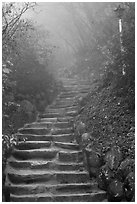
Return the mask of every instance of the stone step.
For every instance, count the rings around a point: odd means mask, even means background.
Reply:
[[[22,141],[22,142],[18,142],[17,146],[16,144],[16,149],[21,150],[22,150],[37,149],[50,147],[51,145],[51,141],[24,141],[26,142]]]
[[[72,124],[71,123],[67,121],[68,122],[56,122],[58,121],[54,122],[44,122],[40,121],[42,122],[36,122],[28,124],[24,124],[26,125],[23,127],[28,128],[50,128],[54,126],[54,127],[59,128],[67,128],[72,126]]]
[[[49,182],[53,184],[58,184],[75,183],[86,183],[89,181],[89,177],[88,173],[83,171],[84,172],[74,171],[40,171],[34,170],[36,171],[28,170],[24,170],[16,171],[14,170],[13,174],[10,170],[10,172],[8,172],[8,177],[9,181],[13,183],[14,184],[26,184],[41,183],[48,184]]]
[[[74,87],[89,87],[91,86],[87,83],[83,82],[84,83],[79,83],[73,84]],[[67,84],[62,87],[64,87],[69,86],[67,87],[72,86],[71,84]]]
[[[43,135],[27,134],[18,134],[20,133],[16,134],[17,137],[19,141],[50,141],[65,142],[73,142],[75,137],[74,138],[74,134],[73,133],[69,134],[65,134],[53,135]]]
[[[76,183],[66,184],[50,185],[46,185],[46,186],[42,184],[37,185],[39,184],[17,185],[12,185],[10,188],[11,193],[15,195],[26,195],[33,194],[35,195],[39,193],[45,193],[45,194],[50,192],[53,193],[54,191],[54,195],[56,195],[60,194],[60,195],[65,193],[74,194],[74,192],[77,193],[83,193],[87,192],[90,193],[97,192],[98,188],[97,189],[97,184],[96,182],[92,182],[92,184],[90,183]]]
[[[37,122],[54,122],[52,123],[59,122],[69,122],[73,121],[73,117],[69,116],[62,117],[60,116],[61,117],[47,118],[38,118]]]
[[[19,133],[24,134],[32,134],[41,135],[45,135],[50,133],[50,129],[48,128],[20,128],[18,131]]]
[[[12,153],[13,157],[15,157],[17,159],[22,160],[37,159],[43,159],[47,160],[54,159],[56,156],[58,152],[58,150],[56,149],[40,149],[24,150],[20,150],[14,149]]]
[[[72,101],[74,101],[76,96],[80,94],[79,92],[71,92],[71,91],[67,93],[68,92],[63,91],[65,92],[63,92],[58,96],[56,100],[60,100],[68,98],[69,100],[71,97]]]
[[[57,147],[67,149],[75,150],[79,150],[79,145],[78,144],[70,143],[56,142],[54,142],[54,145]]]
[[[76,92],[78,93],[70,92],[71,93],[62,92],[62,94],[56,99],[58,100],[62,100],[63,98],[63,100],[67,98],[72,98],[72,101],[76,102],[77,97],[84,97],[89,93],[86,91],[82,91],[84,92]]]
[[[55,103],[55,108],[59,108],[57,109],[62,108],[66,108],[76,106],[76,101],[74,104],[73,102],[69,104],[64,102],[60,103],[59,101],[59,103]],[[74,115],[70,115],[69,112],[74,112],[72,111],[67,111],[65,114],[64,112],[65,116],[76,116]],[[62,115],[61,113],[60,115]],[[58,117],[58,116],[57,115],[57,117]]]
[[[72,116],[70,117],[74,116],[72,117],[76,116],[77,112],[78,111],[67,111],[66,113],[62,112],[64,113],[44,113],[39,115],[39,118],[60,118],[62,115],[62,119],[63,118],[67,116]],[[56,105],[57,108],[57,106],[60,107],[64,107],[67,105]]]
[[[56,108],[60,106],[60,107],[63,106],[68,107],[72,107],[76,105],[74,105],[75,101],[72,100],[72,99],[67,101],[65,100],[56,100],[54,107],[56,107]]]
[[[62,162],[82,162],[83,156],[82,151],[76,151],[69,153],[71,152],[63,151],[59,151],[58,156],[59,161]]]
[[[48,148],[46,149],[36,149],[26,150],[22,150],[14,149],[12,153],[13,157],[14,157],[19,160],[23,160],[36,159],[41,159],[48,160],[55,159],[58,153],[59,155],[59,160],[62,162],[80,162],[82,152],[81,151],[61,150],[58,148],[52,148],[48,149]],[[65,159],[66,156],[66,161]]]
[[[26,150],[37,149],[46,148],[51,146],[51,142],[55,147],[63,148],[64,149],[79,150],[79,146],[78,144],[70,143],[57,142],[55,141],[56,142],[50,141],[21,141],[23,142],[18,142],[17,146],[16,144],[16,149],[21,150]]]
[[[71,106],[73,107],[69,106],[71,107],[61,108],[55,108],[55,104],[54,106],[50,106],[50,107],[46,109],[46,113],[60,113],[68,111],[75,111],[79,108],[76,106]]]
[[[73,132],[73,128],[72,127],[66,128],[58,128],[52,127],[48,128],[40,127],[41,128],[35,127],[37,128],[33,127],[27,127],[29,128],[24,127],[26,128],[22,128],[18,130],[19,133],[24,134],[31,134],[42,135],[46,135],[50,133],[55,135],[60,134],[68,134]]]
[[[54,103],[53,104],[57,101],[63,102],[62,101],[68,102],[67,101],[69,102],[71,101],[75,102],[75,96],[78,96],[76,95],[80,93],[77,91],[71,91],[65,92],[67,91],[63,91],[59,94],[61,95],[58,95]],[[66,94],[66,98],[64,98],[60,97],[64,94]],[[71,94],[76,94],[73,96],[69,96],[71,97],[67,96],[68,93],[68,95]]]
[[[70,85],[66,85],[68,86],[64,86],[64,92],[67,91],[65,92],[70,91],[76,91],[80,92],[87,91],[87,93],[90,89],[90,86],[82,85],[74,85],[73,87]]]
[[[92,193],[84,193],[70,194],[58,195],[54,196],[53,194],[45,195],[46,194],[29,195],[28,196],[24,195],[16,196],[12,194],[11,195],[11,202],[99,202],[103,201],[106,197],[106,192],[102,191],[98,191],[100,192]]]
[[[53,135],[66,134],[74,133],[72,132],[74,131],[72,127],[66,128],[54,128],[53,126],[52,133]]]
[[[106,192],[98,190],[96,181],[91,181],[88,173],[85,169],[83,162],[83,157],[82,150],[79,149],[79,145],[75,141],[73,125],[74,118],[78,113],[78,108],[77,104],[79,99],[84,96],[89,92],[90,88],[87,81],[83,80],[78,81],[77,79],[67,79],[63,78],[64,87],[53,103],[46,108],[45,113],[40,114],[36,122],[30,123],[19,129],[16,135],[18,139],[18,143],[12,152],[12,154],[8,159],[8,164],[6,170],[7,175],[6,180],[6,186],[10,193],[11,202],[85,202],[104,201],[106,198]]]
[[[72,134],[68,134],[56,135],[52,135],[53,137],[53,141],[60,142],[71,142],[72,143],[73,142],[75,138],[73,132]]]
[[[74,103],[75,101],[75,97],[76,97],[78,93],[75,93],[76,94],[75,95],[71,97],[70,95],[69,97],[69,94],[73,94],[72,93],[75,94],[73,92],[68,93],[68,95],[68,97],[66,92],[64,92],[64,93],[62,91],[62,94],[56,98],[55,102],[54,103],[55,106],[56,102],[63,103],[68,103],[66,102],[70,103],[68,102]],[[64,98],[62,98],[62,95],[65,94],[67,96]]]
[[[80,163],[61,163],[53,161],[52,163],[52,161],[38,160],[32,160],[22,161],[16,160],[16,159],[12,157],[12,158],[8,160],[9,164],[12,168],[19,169],[30,169],[35,170],[33,169],[39,170],[37,169],[45,170],[49,169],[50,170],[69,171],[79,170],[79,171],[83,170],[84,166],[83,168],[83,164],[82,162]]]
[[[59,96],[59,97],[63,95],[64,94],[65,95],[69,94],[67,95],[71,94],[69,95],[73,94],[77,95],[83,93],[88,93],[90,89],[89,87],[87,88],[81,88],[73,90],[69,89],[71,90],[67,89],[66,89],[62,91],[61,92]]]

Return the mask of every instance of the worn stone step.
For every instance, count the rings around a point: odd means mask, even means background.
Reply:
[[[26,127],[18,130],[19,133],[26,134],[31,134],[42,135],[46,135],[50,133],[55,134],[55,135],[58,134],[68,134],[73,132],[73,128],[72,127],[64,128],[56,128],[51,126],[51,127],[46,128],[42,127],[37,128],[39,127],[34,128],[36,127]]]
[[[35,149],[46,148],[51,146],[51,141],[24,141],[26,142],[23,141],[21,142],[20,142],[16,145],[16,149],[23,150]]]
[[[66,111],[68,112],[63,113],[65,112],[59,113],[44,113],[39,115],[39,118],[60,118],[62,115],[63,119],[65,116],[76,116],[77,112],[78,111]],[[59,107],[64,107],[67,105],[56,105]]]
[[[45,183],[45,184],[50,182],[51,183],[58,184],[74,183],[87,183],[89,180],[89,176],[87,172],[71,171],[40,171],[20,170],[21,171],[17,171],[11,172],[13,171],[8,172],[8,177],[9,181],[13,183],[14,184],[24,184],[41,183]]]
[[[71,101],[70,102],[62,101],[63,102],[59,101],[56,101],[55,106],[57,108],[66,108],[75,106],[75,102]],[[76,110],[71,111],[67,110],[69,111],[65,111],[65,113],[70,112],[72,112]],[[63,113],[63,112],[62,111],[62,113]]]
[[[56,161],[57,162],[53,161],[38,160],[34,160],[20,161],[19,161],[12,157],[12,158],[8,160],[9,164],[12,168],[19,169],[32,169],[32,170],[34,169],[39,170],[37,169],[46,170],[51,170],[68,171],[72,171],[77,170],[82,171],[84,167],[83,168],[83,164],[82,162],[80,163],[60,163]]]
[[[106,197],[106,193],[98,190],[96,182],[90,180],[88,172],[85,169],[83,162],[83,155],[75,141],[73,126],[74,117],[78,114],[78,109],[77,104],[79,99],[87,94],[90,89],[89,82],[75,79],[64,79],[64,87],[53,103],[46,108],[45,113],[39,115],[37,121],[26,125],[18,131],[17,135],[19,142],[15,149],[13,150],[12,155],[8,158],[7,176],[6,181],[11,193],[11,202],[77,202],[86,202],[103,201]]]
[[[56,149],[41,149],[25,150],[20,150],[14,149],[14,152],[13,150],[12,155],[17,159],[23,160],[36,159],[43,159],[47,160],[54,159],[56,156],[58,152],[58,150]]]
[[[60,161],[61,161],[65,160],[65,161],[70,162],[77,162],[75,161],[79,162],[80,161],[79,158],[80,157],[82,152],[81,151],[65,150],[61,150],[58,148],[48,148],[50,149],[46,148],[48,149],[36,149],[26,150],[22,150],[14,149],[12,153],[13,156],[17,159],[21,160],[38,159],[43,159],[47,160],[54,159],[57,155],[57,153],[59,153],[59,157]],[[65,158],[64,158],[66,155],[66,161]]]
[[[54,122],[52,123],[59,122],[69,122],[73,121],[73,117],[69,116],[62,117],[60,116],[61,117],[47,118],[38,118],[37,122]]]
[[[70,143],[56,142],[54,142],[54,145],[61,148],[75,150],[79,150],[79,145],[78,144]]]
[[[63,148],[64,149],[79,150],[79,145],[77,144],[65,142],[66,143],[60,142],[56,142],[55,140],[54,143],[52,142],[54,141],[22,141],[23,142],[18,142],[17,146],[16,144],[16,149],[21,150],[26,150],[37,149],[46,148],[51,146],[51,142],[52,143],[54,144],[55,147]]]
[[[73,133],[69,134],[65,134],[51,135],[43,135],[27,134],[18,134],[20,133],[16,134],[17,137],[19,141],[50,141],[65,142],[73,142],[75,137],[74,138],[74,134]]]
[[[62,118],[66,116],[65,114],[55,113],[42,113],[44,114],[40,114],[39,117],[40,118],[58,118],[62,116]]]
[[[67,92],[62,92],[59,97],[58,96],[56,100],[60,100],[68,98],[71,98],[73,102],[74,100],[75,102],[75,97],[80,93],[78,92],[71,92],[65,93]]]
[[[52,135],[42,135],[28,134],[24,134],[19,133],[15,134],[19,141],[52,141]]]
[[[60,162],[82,162],[83,156],[82,151],[78,151],[70,153],[71,152],[60,151],[58,155],[60,155],[58,157]]]
[[[51,127],[60,128],[67,128],[72,127],[72,123],[68,122],[33,122],[35,123],[25,124],[25,126],[23,127],[28,128],[53,128]]]
[[[28,196],[24,195],[16,196],[12,194],[11,195],[11,202],[99,202],[103,201],[106,197],[106,192],[102,191],[101,191],[94,193],[90,193],[68,194],[54,196],[53,194],[45,195],[46,194],[29,195]]]
[[[63,83],[63,85],[68,84],[84,84],[89,85],[89,81],[82,79],[79,80],[75,79],[68,79],[68,78],[64,80],[63,79],[61,80]]]
[[[67,193],[71,194],[78,193],[90,193],[97,192],[98,188],[97,187],[97,183],[95,182],[91,182],[93,183],[74,183],[66,184],[50,185],[38,184],[19,185],[12,185],[10,188],[10,192],[15,195],[24,195],[35,194],[33,195],[40,193],[46,193],[44,194],[51,192],[51,193],[54,192],[54,195],[62,194]]]
[[[41,135],[45,135],[50,133],[50,128],[38,128],[32,127],[34,128],[20,128],[18,131],[19,133],[24,134],[32,134]]]
[[[64,89],[65,87],[64,92],[68,92],[72,91],[75,92],[75,91],[80,92],[88,92],[90,90],[90,86],[80,85],[75,85],[75,87],[74,85],[72,89],[71,86],[65,86]]]
[[[57,103],[61,104],[65,104],[63,103],[67,104],[68,102],[69,105],[73,105],[74,101],[75,103],[75,98],[69,97],[67,97],[63,99],[59,97],[59,99],[58,97],[55,101],[55,107]]]
[[[46,113],[62,113],[68,111],[75,111],[79,108],[76,106],[71,106],[73,107],[69,106],[71,107],[61,108],[55,108],[55,104],[54,106],[49,107],[51,108],[46,109]]]
[[[70,89],[62,91],[60,95],[59,96],[61,99],[62,97],[60,96],[64,95],[68,96],[69,95],[73,97],[75,94],[75,96],[81,93],[85,93],[89,92],[89,88],[87,88],[83,89],[85,88],[80,89],[80,88],[76,90],[68,90]]]
[[[53,104],[55,104],[56,101],[61,102],[75,102],[75,97],[78,93],[77,91],[67,91],[69,92],[62,91],[60,95],[58,96]],[[69,97],[68,95],[67,97],[67,94],[73,94],[71,93],[75,93],[75,96]],[[66,94],[66,96],[66,98],[62,98],[62,96],[61,98],[62,94]]]
[[[80,81],[74,80],[69,80],[71,79],[67,80],[66,79],[64,80],[60,80],[63,82],[63,86],[68,85],[72,85],[72,86],[76,84],[77,85],[82,85],[80,84],[89,85],[89,82],[84,80],[78,80]]]
[[[56,108],[66,108],[76,106],[76,102],[72,103],[74,102],[70,103],[63,103],[65,102],[59,103],[57,102],[55,105]],[[65,114],[65,116],[72,116],[68,114],[70,112],[74,112],[72,111],[65,111],[67,112],[63,114]],[[63,112],[60,114],[61,116],[63,113]],[[75,115],[71,115],[73,116]]]
[[[56,135],[52,135],[53,141],[60,142],[71,142],[72,143],[74,141],[75,137],[73,133],[72,134],[68,134]]]
[[[84,165],[83,167],[83,162],[77,163],[79,162],[75,163],[74,162],[72,163],[57,163],[55,169],[61,171],[76,171],[74,170],[78,171],[82,171],[85,170]]]
[[[54,128],[53,126],[52,130],[51,130],[53,135],[65,134],[69,134],[74,132],[74,131],[72,127],[66,128]]]

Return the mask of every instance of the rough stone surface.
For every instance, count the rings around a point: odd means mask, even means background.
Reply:
[[[18,130],[17,136],[19,141],[8,160],[6,170],[6,176],[5,191],[6,201],[15,202],[100,202],[106,199],[106,193],[103,191],[98,189],[97,184],[94,180],[90,180],[90,176],[83,163],[83,153],[75,139],[73,125],[74,116],[77,115],[77,103],[78,99],[88,92],[89,87],[86,81],[78,81],[75,79],[62,79],[64,85],[64,89],[54,102],[44,111],[46,112],[40,114],[36,122],[31,123]]]

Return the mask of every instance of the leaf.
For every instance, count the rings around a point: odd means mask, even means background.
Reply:
[[[3,68],[3,70],[2,71],[6,74],[8,74],[12,71],[8,68]]]

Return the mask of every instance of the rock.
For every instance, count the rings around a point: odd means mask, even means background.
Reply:
[[[89,167],[93,167],[98,168],[102,165],[102,162],[101,155],[95,151],[91,149],[85,148],[85,152],[86,154],[87,160]]]
[[[135,171],[135,160],[130,158],[127,158],[123,161],[122,161],[118,169],[118,174],[121,175],[121,176],[123,179],[124,180],[130,172]]]
[[[135,194],[134,194],[131,200],[131,202],[135,202]]]
[[[115,171],[117,169],[122,159],[122,154],[120,150],[120,147],[118,146],[114,146],[110,149],[111,150],[107,152],[105,156],[105,161],[108,167],[112,170],[114,169]]]
[[[81,121],[79,121],[77,125],[76,129],[78,133],[78,134],[82,135],[85,131],[85,127],[87,127],[84,125],[86,124]]]
[[[74,125],[75,130],[76,140],[77,143],[82,145],[82,135],[85,131],[85,123],[84,123],[81,121],[76,121]]]
[[[105,165],[104,166],[100,168],[100,172],[99,172],[97,180],[98,180],[98,184],[99,188],[103,190],[107,190],[108,185],[111,183],[114,178],[114,174],[113,171],[111,171],[109,167]]]
[[[127,176],[124,182],[125,190],[126,197],[127,201],[131,201],[133,198],[135,194],[135,173],[134,172],[130,172]]]
[[[108,189],[108,201],[111,202],[118,202],[122,201],[122,200],[124,197],[124,184],[116,179],[114,180],[109,184]]]
[[[95,177],[96,179],[99,173],[99,168],[94,167],[90,167],[89,170],[89,174],[91,178]]]
[[[91,136],[90,133],[84,133],[82,136],[82,143],[83,147],[85,147],[90,143],[91,139],[90,140]]]

